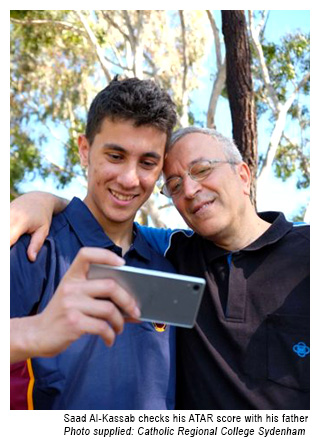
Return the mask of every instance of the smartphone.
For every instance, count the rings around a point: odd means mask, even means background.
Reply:
[[[130,266],[112,266],[95,264],[91,264],[89,270],[88,279],[96,279],[111,278],[118,282],[125,289],[134,296],[141,311],[141,320],[172,325],[189,328],[193,328],[197,315],[205,286],[205,280],[201,278],[181,275],[159,271],[138,268]]]

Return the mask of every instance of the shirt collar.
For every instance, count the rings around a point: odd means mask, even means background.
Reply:
[[[135,250],[140,256],[149,261],[151,261],[152,258],[151,251],[150,247],[140,229],[136,223],[135,222],[133,226],[133,230],[134,236],[133,243],[130,248],[130,250]]]
[[[293,226],[292,222],[288,222],[285,217],[283,213],[279,212],[274,212],[270,211],[268,212],[264,212],[258,213],[259,217],[272,225],[256,240],[244,249],[242,249],[247,251],[256,250],[268,245],[272,244],[278,241],[291,230]]]
[[[103,229],[84,202],[75,196],[63,212],[78,238],[83,246],[110,248],[119,248],[106,234]],[[134,223],[133,229],[134,235],[132,244],[128,252],[133,251],[137,252],[142,257],[147,260],[151,260],[151,251],[139,228],[138,229]]]
[[[264,247],[264,246],[269,245],[278,241],[292,229],[293,225],[292,223],[287,221],[283,213],[279,212],[268,212],[258,213],[259,217],[268,222],[272,224],[259,238],[249,245],[243,249],[239,250],[239,252],[246,251],[254,251]],[[209,260],[212,260],[230,254],[230,251],[227,250],[214,245],[211,240],[203,240],[203,249],[205,254]]]
[[[63,213],[72,227],[75,233],[83,246],[108,248],[115,245],[114,244],[105,233],[104,231],[87,206],[78,197],[74,197],[69,204]]]

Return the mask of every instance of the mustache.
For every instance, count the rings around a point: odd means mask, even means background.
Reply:
[[[209,193],[211,194],[203,195],[205,194],[196,195],[194,199],[190,202],[188,209],[189,212],[193,214],[199,210],[202,207],[207,204],[213,203],[217,198],[219,196],[214,192]]]

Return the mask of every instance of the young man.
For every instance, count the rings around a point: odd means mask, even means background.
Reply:
[[[165,162],[164,171],[166,179],[162,192],[172,198],[174,204],[186,222],[196,232],[160,230],[140,227],[150,244],[174,263],[179,272],[206,278],[207,286],[195,327],[191,330],[181,329],[177,330],[177,409],[270,409],[296,410],[309,408],[309,366],[310,354],[309,315],[309,226],[298,226],[286,221],[282,213],[271,212],[256,214],[250,200],[250,173],[233,142],[213,130],[191,127],[180,130],[173,135]],[[34,230],[36,219],[27,222]]]
[[[31,236],[24,235],[11,250],[11,358],[13,362],[28,360],[12,366],[12,409],[170,409],[174,408],[175,382],[175,333],[173,327],[159,333],[156,323],[127,323],[123,331],[124,318],[118,309],[123,309],[134,318],[140,316],[135,304],[126,292],[110,280],[86,280],[89,263],[122,264],[123,258],[128,265],[172,272],[172,265],[149,246],[134,223],[136,212],[149,197],[162,169],[165,149],[176,121],[175,107],[168,94],[151,81],[141,81],[134,78],[121,81],[114,80],[96,96],[90,107],[85,135],[80,136],[78,141],[81,163],[88,168],[88,191],[84,201],[74,198],[65,211],[55,217],[48,237],[35,262],[31,264],[25,255]],[[114,337],[122,332],[113,345]]]

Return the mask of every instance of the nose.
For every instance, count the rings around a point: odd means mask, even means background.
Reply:
[[[117,179],[119,184],[124,188],[128,189],[133,188],[139,186],[140,181],[136,166],[128,166],[124,168],[123,168]]]
[[[187,174],[186,174],[183,180],[182,185],[182,190],[183,196],[189,199],[190,199],[194,198],[197,193],[201,190],[201,183],[194,180]]]

